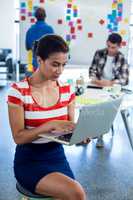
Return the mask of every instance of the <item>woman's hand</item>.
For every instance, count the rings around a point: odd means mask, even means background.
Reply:
[[[58,132],[65,133],[69,133],[74,130],[75,126],[75,123],[71,122],[73,121],[61,120],[55,120],[48,122],[50,126],[51,124],[51,132],[54,133],[60,133]]]

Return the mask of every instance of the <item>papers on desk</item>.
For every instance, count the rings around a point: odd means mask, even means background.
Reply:
[[[96,104],[101,103],[107,101],[111,99],[111,96],[109,92],[103,90],[89,89],[87,90],[86,90],[84,94],[80,96],[77,96],[76,99],[76,103],[82,105],[92,104]]]

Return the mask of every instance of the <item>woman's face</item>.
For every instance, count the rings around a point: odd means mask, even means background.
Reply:
[[[47,79],[48,80],[57,80],[62,73],[67,62],[68,54],[66,53],[60,52],[58,53],[54,53],[52,54],[45,60],[40,59],[40,69],[41,73],[45,80]]]

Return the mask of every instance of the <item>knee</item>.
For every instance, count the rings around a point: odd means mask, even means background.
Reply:
[[[73,184],[73,186],[72,184],[70,189],[69,187],[69,195],[68,199],[71,200],[86,200],[86,195],[84,190],[81,185],[77,182],[75,181]]]

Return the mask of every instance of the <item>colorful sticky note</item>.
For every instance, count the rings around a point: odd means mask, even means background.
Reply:
[[[71,37],[68,33],[66,36],[66,41],[71,41]]]
[[[81,19],[77,19],[77,24],[81,24],[82,22],[82,20]]]
[[[102,18],[99,22],[102,26],[105,22]]]
[[[63,22],[63,20],[62,19],[58,19],[58,24],[62,24]]]
[[[73,5],[73,9],[76,10],[77,10],[77,5]]]
[[[123,35],[121,36],[126,35],[126,30],[124,29],[120,31],[120,34]]]
[[[72,34],[75,33],[75,27],[71,27],[70,31]]]
[[[82,30],[83,26],[82,28],[82,25],[78,25],[77,28],[78,30]]]
[[[28,12],[28,17],[31,17],[32,16],[32,12]]]
[[[71,9],[67,9],[67,14],[71,14]]]
[[[69,15],[67,15],[66,18],[67,21],[70,21],[71,20],[71,16]]]
[[[25,8],[26,6],[26,2],[21,2],[20,4],[20,8]]]
[[[31,11],[32,11],[33,3],[33,1],[31,0],[27,0],[28,10]]]
[[[72,39],[76,39],[76,35],[74,35],[76,34],[72,35]]]
[[[112,10],[112,17],[115,18],[117,14],[116,10]]]
[[[129,19],[127,18],[125,18],[124,21],[125,23],[129,23]]]
[[[27,54],[27,62],[28,64],[32,64],[32,50],[29,50]]]
[[[122,17],[122,12],[118,12],[118,16],[121,17]]]
[[[127,42],[126,41],[122,41],[121,45],[124,46],[128,45],[127,44]]]
[[[67,8],[71,8],[72,6],[73,5],[69,3],[68,5],[67,3]]]
[[[88,33],[88,38],[92,38],[93,37],[93,33],[91,32]]]
[[[117,18],[118,23],[119,22],[122,21],[122,17],[120,16],[118,17]]]
[[[73,17],[78,17],[78,12],[76,11],[77,12],[73,12]]]
[[[113,31],[116,32],[118,31],[118,25],[117,27],[113,27]]]
[[[40,0],[40,3],[44,3],[46,1],[44,0]]]
[[[26,19],[26,17],[22,15],[20,19],[21,21],[25,21]]]
[[[23,7],[20,11],[21,14],[25,14],[26,13],[26,9],[24,8]]]
[[[35,18],[31,18],[30,21],[31,23],[35,23]]]
[[[68,25],[71,26],[73,26],[74,22],[73,24],[73,21],[69,21]]]
[[[117,7],[117,3],[113,3],[112,5],[112,9],[116,9]]]

